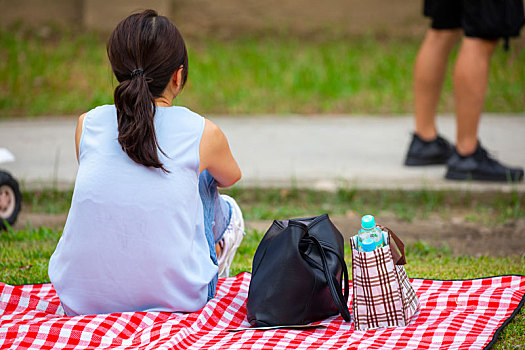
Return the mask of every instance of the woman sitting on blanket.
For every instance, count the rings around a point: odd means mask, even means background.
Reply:
[[[231,262],[244,234],[244,224],[241,211],[233,198],[218,194],[217,187],[229,187],[241,178],[240,169],[232,155],[225,135],[215,124],[186,108],[172,105],[172,101],[182,90],[188,76],[188,56],[183,38],[171,20],[151,10],[130,16],[119,23],[109,38],[107,50],[112,69],[119,83],[114,92],[114,105],[100,106],[80,116],[75,135],[79,166],[71,206],[63,234],[49,263],[49,276],[67,316],[134,311],[192,312],[200,309],[214,296],[218,277],[228,276]]]

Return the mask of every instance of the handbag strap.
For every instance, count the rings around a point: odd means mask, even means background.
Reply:
[[[344,302],[347,303],[349,298],[349,276],[346,264],[344,260],[333,248],[325,246],[320,242],[319,242],[324,249],[334,254],[338,259],[342,267],[343,277],[344,278],[342,282],[343,284],[344,282],[344,296],[341,296],[344,298]],[[332,278],[336,279],[335,280],[334,284],[338,285],[337,279],[336,277],[332,275]],[[342,295],[339,291],[339,289],[336,290]]]
[[[336,283],[337,279],[329,273],[327,259],[325,253],[324,248],[320,242],[313,236],[309,236],[312,242],[316,244],[319,250],[323,265],[323,271],[325,275],[332,297],[340,313],[345,321],[350,322],[351,318],[349,310],[347,306],[349,288],[348,273],[346,264],[337,253],[336,255],[342,264],[343,273],[344,277],[345,289],[345,295],[342,294],[340,288],[336,288]]]
[[[392,239],[389,243],[390,248],[393,260],[395,265],[406,265],[405,248],[404,244],[401,240],[394,232],[387,227],[383,226],[379,226],[382,230],[386,230],[389,234]]]

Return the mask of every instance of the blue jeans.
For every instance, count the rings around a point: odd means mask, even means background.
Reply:
[[[203,206],[205,235],[207,240],[210,252],[210,257],[215,264],[218,265],[215,246],[221,239],[231,219],[231,207],[225,200],[220,197],[217,187],[216,181],[206,169],[200,174],[199,181],[199,192]],[[215,295],[218,278],[218,273],[208,285],[208,300],[212,299]]]

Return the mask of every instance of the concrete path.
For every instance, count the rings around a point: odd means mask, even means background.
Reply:
[[[445,189],[483,191],[489,190],[525,192],[525,184],[512,185],[477,182],[458,182],[443,180],[445,166],[417,167],[404,167],[402,164],[409,141],[413,123],[412,116],[346,116],[340,115],[292,116],[210,116],[211,120],[218,124],[228,137],[232,150],[243,172],[242,186],[298,186],[318,189],[333,190],[342,186],[361,189],[379,188],[390,189]],[[28,187],[56,185],[60,187],[73,186],[77,167],[74,151],[74,136],[76,117],[66,118],[12,119],[0,120],[0,147],[7,147],[16,157],[16,162],[0,164],[0,168],[10,172]],[[515,166],[525,167],[525,115],[502,115],[488,114],[483,116],[480,128],[480,137],[485,147],[502,162]],[[448,115],[438,118],[438,129],[450,140],[454,140],[454,119]]]

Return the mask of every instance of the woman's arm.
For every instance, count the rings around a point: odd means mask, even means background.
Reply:
[[[199,173],[206,169],[217,181],[219,187],[229,187],[236,183],[241,177],[241,171],[231,152],[228,142],[224,134],[219,127],[209,120],[205,119],[205,126],[200,145],[200,162]]]
[[[80,116],[76,127],[75,138],[76,149],[77,163],[79,160],[79,149],[80,141],[82,133],[82,130],[84,118],[87,113],[85,113]]]

